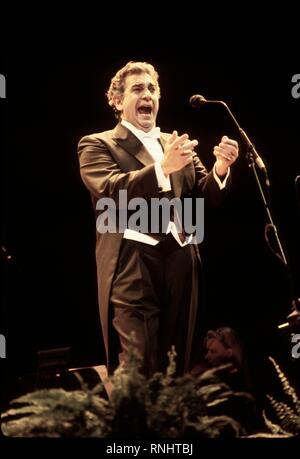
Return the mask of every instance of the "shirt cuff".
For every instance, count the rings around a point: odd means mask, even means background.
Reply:
[[[162,169],[161,163],[159,162],[155,162],[154,167],[155,165],[155,171],[159,188],[161,188],[161,191],[170,191],[171,189],[171,185],[169,175],[167,178],[165,175]]]
[[[221,180],[219,176],[217,174],[215,168],[216,167],[214,164],[213,170],[213,174],[214,178],[216,181],[220,189],[221,190],[225,188],[226,187],[226,183],[230,173],[230,169],[229,167],[226,176]]]

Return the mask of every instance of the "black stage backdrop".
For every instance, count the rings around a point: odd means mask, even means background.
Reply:
[[[234,327],[240,334],[248,349],[254,378],[262,393],[270,388],[268,355],[275,356],[296,385],[296,361],[291,358],[290,333],[278,333],[277,327],[291,311],[292,299],[299,294],[299,203],[295,188],[295,179],[299,172],[299,131],[300,99],[292,96],[292,77],[300,72],[292,28],[283,42],[278,30],[265,30],[263,22],[252,24],[251,34],[245,24],[235,25],[227,18],[209,19],[211,30],[203,32],[200,21],[189,28],[184,18],[185,29],[170,18],[158,21],[155,13],[149,11],[136,21],[123,18],[121,12],[103,10],[101,14],[71,9],[73,13],[52,12],[42,8],[31,12],[26,5],[16,16],[12,10],[7,15],[5,55],[0,72],[6,77],[7,87],[6,99],[0,99],[4,131],[2,138],[2,242],[12,259],[0,261],[5,272],[1,333],[5,333],[7,342],[7,362],[12,379],[36,370],[37,350],[72,346],[71,366],[104,365],[104,353],[98,313],[94,256],[94,218],[89,196],[80,179],[77,155],[77,144],[82,135],[111,128],[116,123],[104,95],[113,74],[129,60],[150,61],[159,71],[162,96],[158,122],[163,131],[177,130],[199,140],[198,154],[209,169],[213,163],[212,147],[225,133],[238,139],[238,133],[222,106],[206,106],[195,110],[188,103],[191,94],[199,93],[211,99],[225,100],[265,161],[271,181],[271,209],[291,270],[294,287],[281,263],[268,249],[264,239],[265,212],[255,181],[245,159],[245,150],[241,147],[240,158],[232,170],[233,180],[231,193],[220,209],[205,212],[205,236],[202,248],[205,307],[202,312],[203,330],[225,324]],[[260,39],[253,42],[253,27],[260,26]],[[104,22],[112,29],[109,34],[103,31]]]

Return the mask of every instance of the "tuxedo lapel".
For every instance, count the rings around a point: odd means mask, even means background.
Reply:
[[[144,165],[146,166],[150,165],[154,163],[154,159],[137,137],[132,133],[127,128],[120,124],[118,124],[113,132],[113,138],[121,148],[122,148]]]
[[[114,129],[112,137],[121,148],[127,152],[141,163],[146,166],[150,165],[154,163],[154,159],[148,151],[136,136],[132,133],[127,128],[120,124],[118,124]],[[170,174],[170,179],[173,191],[176,197],[180,197],[182,191],[184,176],[183,170]],[[168,136],[164,134],[161,134],[160,140],[163,150]]]

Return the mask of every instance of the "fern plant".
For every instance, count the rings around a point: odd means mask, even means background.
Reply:
[[[20,397],[12,401],[10,409],[1,415],[2,425],[2,431],[4,435],[16,437],[75,437],[100,437],[107,436],[110,432],[112,414],[108,402],[97,395],[103,390],[102,383],[90,390],[77,373],[77,377],[80,381],[82,389],[69,392],[62,389],[44,389],[33,392]]]
[[[271,431],[276,433],[280,433],[283,435],[296,434],[300,434],[300,400],[294,388],[290,384],[287,378],[283,372],[280,367],[272,357],[269,357],[269,359],[272,363],[275,369],[281,383],[284,394],[289,398],[291,404],[289,404],[275,400],[273,396],[267,395],[267,397],[276,414],[280,424],[279,426],[270,422],[265,415],[266,422]]]
[[[168,438],[196,438],[235,437],[247,434],[247,430],[239,411],[250,413],[248,407],[252,400],[248,394],[234,392],[220,378],[221,368],[209,371],[197,378],[188,374],[181,377],[175,377],[176,363],[176,354],[174,348],[169,354],[169,365],[165,373],[156,373],[148,380],[140,373],[141,359],[132,346],[127,364],[118,368],[112,378],[113,390],[109,401],[101,397],[102,384],[90,390],[78,374],[81,384],[81,390],[69,392],[63,389],[46,389],[33,392],[12,401],[11,407],[2,415],[2,431],[7,436],[88,437],[119,437],[143,438],[147,437]]]

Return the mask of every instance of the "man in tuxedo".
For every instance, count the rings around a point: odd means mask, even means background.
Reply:
[[[143,372],[150,376],[154,371],[164,369],[167,362],[167,353],[174,344],[177,354],[177,370],[179,374],[188,370],[197,313],[199,254],[197,245],[189,243],[190,239],[171,221],[166,229],[154,234],[149,230],[147,234],[128,228],[123,231],[96,232],[96,255],[100,316],[107,358],[108,369],[111,373],[119,362],[126,363],[131,332],[135,333],[135,346],[143,358]],[[188,134],[179,135],[175,129],[172,134],[161,133],[155,122],[159,107],[160,90],[157,72],[151,64],[143,62],[128,62],[112,79],[107,95],[109,104],[114,110],[119,124],[112,130],[85,136],[80,140],[78,148],[82,180],[91,194],[98,222],[105,209],[98,202],[104,198],[113,198],[119,213],[119,192],[126,189],[128,202],[134,198],[144,198],[149,204],[152,198],[179,198],[203,196],[206,204],[215,206],[221,201],[230,181],[230,166],[236,161],[238,154],[237,142],[224,136],[214,150],[216,160],[212,171],[208,173],[195,152],[197,140],[190,140]]]

